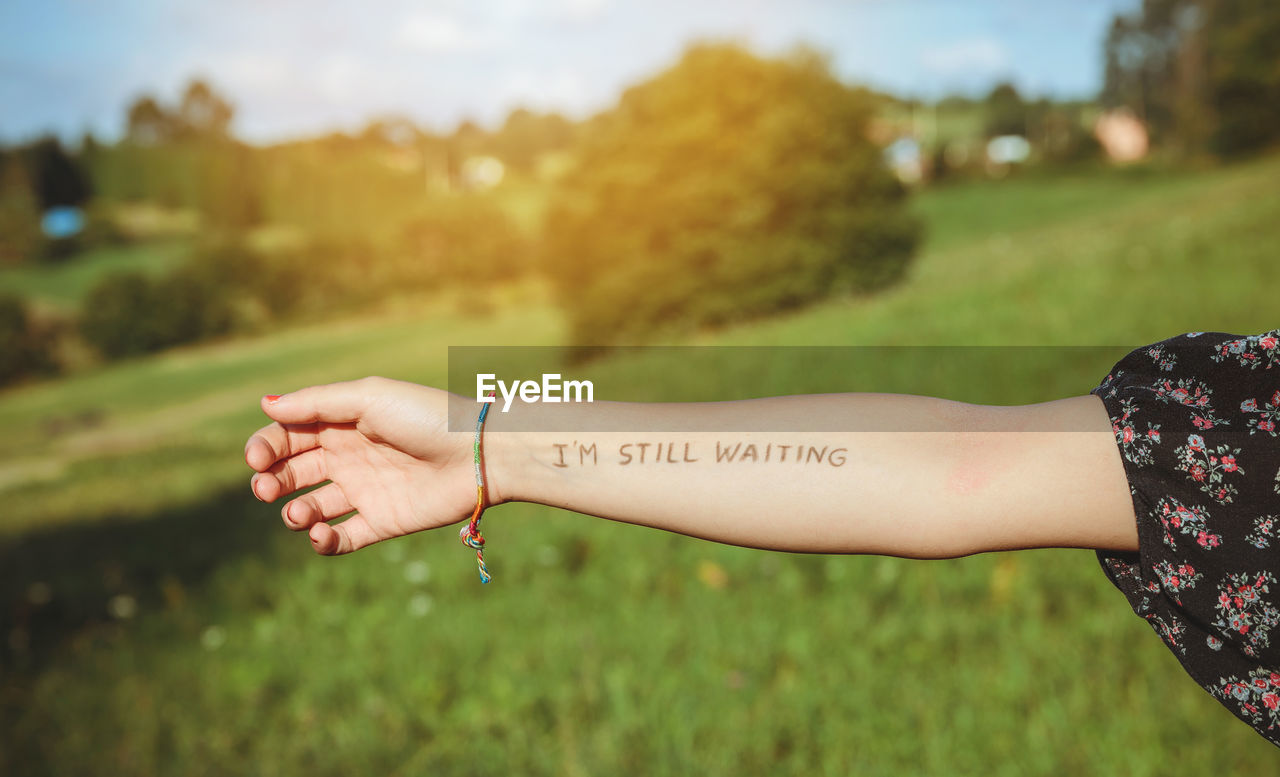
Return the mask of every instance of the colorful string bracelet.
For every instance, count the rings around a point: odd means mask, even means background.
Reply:
[[[465,545],[476,550],[479,574],[482,583],[488,583],[492,578],[487,569],[483,555],[485,540],[479,529],[479,524],[485,505],[485,486],[482,461],[481,439],[486,417],[492,401],[485,401],[479,413],[476,425],[473,449],[473,455],[477,489],[477,503],[469,521],[460,531],[460,538]],[[491,392],[487,397],[491,398],[495,395]]]

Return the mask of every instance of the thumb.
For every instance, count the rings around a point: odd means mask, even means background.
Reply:
[[[355,422],[367,409],[370,399],[377,390],[376,382],[382,379],[369,377],[355,380],[307,387],[284,395],[269,395],[262,398],[261,403],[262,410],[272,419],[281,423],[295,424],[316,422],[339,423]]]

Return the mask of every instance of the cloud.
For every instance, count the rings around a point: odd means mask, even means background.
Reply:
[[[409,48],[430,52],[448,52],[484,48],[489,42],[488,36],[474,25],[467,25],[451,17],[432,13],[420,12],[409,16],[401,24],[396,38],[401,45]]]
[[[376,79],[370,77],[364,64],[359,60],[347,55],[338,55],[322,61],[317,68],[315,74],[315,82],[321,93],[333,101],[350,100],[370,83],[376,83]]]
[[[562,17],[578,20],[585,20],[592,19],[600,15],[605,11],[608,4],[608,0],[560,0],[554,5]]]
[[[939,75],[972,74],[978,73],[986,75],[995,74],[1008,68],[1012,62],[1007,49],[997,40],[990,38],[973,38],[959,41],[926,51],[921,58],[921,63],[925,69]]]
[[[489,3],[473,5],[469,10],[486,18],[494,23],[517,24],[532,22],[566,22],[577,23],[594,21],[610,10],[613,0],[495,0]]]
[[[590,108],[592,102],[589,87],[577,71],[567,68],[559,68],[541,73],[526,69],[508,71],[498,91],[498,96],[507,106],[522,105],[538,110],[560,110],[578,113]]]
[[[253,94],[270,94],[296,88],[299,73],[293,63],[279,55],[250,51],[238,51],[229,53],[221,57],[210,58],[210,66],[216,78],[225,82],[225,87],[236,95]]]

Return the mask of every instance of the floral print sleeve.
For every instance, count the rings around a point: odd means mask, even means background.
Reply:
[[[1249,336],[1202,332],[1185,334],[1129,352],[1092,393],[1101,398],[1109,414],[1130,487],[1138,523],[1139,549],[1135,554],[1099,551],[1098,557],[1108,577],[1177,657],[1190,676],[1231,711],[1274,744],[1280,746],[1280,330]]]

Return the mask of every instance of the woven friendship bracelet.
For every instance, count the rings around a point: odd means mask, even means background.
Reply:
[[[460,538],[465,545],[476,550],[479,574],[482,583],[487,583],[492,579],[487,569],[483,556],[485,540],[479,529],[479,523],[484,509],[485,497],[485,485],[483,471],[481,443],[483,429],[488,411],[493,402],[489,401],[484,403],[477,420],[473,448],[473,456],[477,489],[477,502],[469,522],[460,531]],[[491,391],[488,395],[491,399],[494,395]]]

